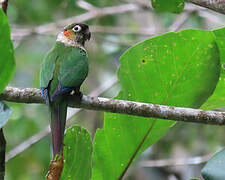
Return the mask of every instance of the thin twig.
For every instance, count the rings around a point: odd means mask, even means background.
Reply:
[[[103,26],[97,26],[92,25],[94,26],[89,26],[91,33],[104,33],[117,34],[121,35],[122,34],[130,34],[145,35],[150,36],[155,35],[155,30],[151,28],[134,28],[132,29],[128,27],[121,27]],[[17,29],[13,29],[12,35],[12,39],[16,39],[15,40],[19,38],[35,34],[48,35],[56,35],[59,30],[60,29],[53,28],[50,32],[50,29],[48,29],[48,32],[42,31],[41,32],[33,31],[33,29],[27,28],[15,28]]]
[[[48,35],[56,35],[59,30],[62,26],[67,24],[65,22],[60,20],[54,23],[47,24],[35,27],[29,27],[27,28],[16,26],[12,29],[12,39],[17,40],[19,37],[19,40],[23,37],[35,34]],[[145,35],[150,36],[155,35],[160,33],[160,30],[157,29],[157,30],[149,28],[133,28],[133,29],[126,27],[120,27],[102,26],[98,26],[94,25],[96,26],[90,26],[90,29],[92,33],[108,33],[121,35],[122,34],[132,34]],[[206,11],[204,11],[199,8],[189,8],[189,10],[184,12],[179,16],[178,16],[174,22],[167,30],[167,32],[170,31],[176,31],[181,28],[193,12],[199,10],[198,13],[200,17],[206,18],[217,24],[223,25],[223,20],[218,17],[213,15]],[[82,18],[80,20],[80,17],[87,17],[87,13],[85,13],[80,15],[66,19],[64,20],[69,24],[76,20],[79,22],[85,20]],[[91,18],[95,18],[99,16],[95,14],[94,12],[93,17],[89,17],[89,14],[88,17]],[[104,17],[104,13],[100,15]],[[193,7],[189,5],[188,7]],[[110,8],[114,8],[114,6]],[[135,11],[135,9],[132,10]],[[126,12],[128,11],[123,11]],[[65,24],[60,24],[63,23]]]
[[[217,16],[219,15],[209,11],[198,11],[198,15],[201,17],[206,19],[218,27],[219,26],[223,27],[224,25],[224,17],[222,16]]]
[[[100,97],[92,97],[84,95],[78,105],[77,101],[77,97],[73,96],[69,97],[69,106],[72,107],[100,111],[116,113],[146,117],[150,117],[163,119],[188,122],[217,125],[225,125],[225,112],[209,111],[205,111],[197,109],[178,107],[162,105],[130,101],[104,98]],[[0,100],[2,100],[20,103],[45,103],[41,97],[40,90],[35,88],[23,88],[7,87],[4,92],[0,96]]]
[[[167,31],[170,32],[175,32],[179,30],[185,23],[194,11],[188,11],[190,12],[185,12],[178,16],[177,17],[175,20],[168,29]]]
[[[61,20],[51,23],[42,25],[36,27],[28,28],[20,28],[22,29],[15,28],[17,29],[16,31],[20,33],[23,36],[25,36],[33,34],[46,34],[50,32],[58,32],[58,29],[63,27],[69,24],[71,24],[71,22],[82,22],[93,19],[98,17],[116,14],[117,15],[121,13],[136,11],[140,10],[141,9],[138,5],[129,3],[131,4],[126,4],[114,6],[107,7],[101,8],[96,8],[85,13],[76,16]]]
[[[117,27],[113,26],[115,27],[109,26],[90,26],[90,28],[91,32],[98,33],[104,33],[119,34],[119,35],[124,34],[133,34],[146,35],[151,36],[155,34],[155,29],[151,28],[138,28],[132,29],[128,27]]]
[[[81,0],[77,1],[76,3],[79,7],[84,9],[85,10],[90,11],[98,9],[98,8],[88,2]]]
[[[200,6],[207,8],[220,13],[225,14],[225,0],[187,0],[187,1]]]
[[[6,162],[19,154],[25,150],[38,141],[47,136],[50,132],[50,126],[47,126],[45,129],[38,133],[30,137],[26,140],[21,143],[17,146],[11,150],[10,150],[6,156],[5,161]]]
[[[208,155],[192,157],[188,158],[181,158],[169,159],[151,160],[141,161],[140,164],[143,167],[164,167],[179,166],[194,165],[201,164],[206,162],[213,156],[212,154],[208,154]]]

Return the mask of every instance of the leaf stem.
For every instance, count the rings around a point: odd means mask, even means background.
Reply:
[[[119,178],[119,180],[123,180],[122,179],[124,176],[127,170],[135,158],[137,154],[143,145],[145,141],[150,133],[156,121],[156,119],[154,119],[147,131],[145,135],[141,141],[137,148],[130,159],[126,167],[122,173]]]

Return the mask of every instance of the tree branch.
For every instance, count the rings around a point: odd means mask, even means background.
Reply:
[[[178,121],[200,123],[204,124],[221,125],[225,125],[225,113],[216,111],[205,111],[197,109],[170,106],[154,104],[137,102],[131,101],[112,99],[105,98],[99,97],[92,97],[84,95],[79,103],[76,96],[71,96],[69,99],[69,106],[71,107],[82,108],[92,110],[102,111],[116,113],[146,117],[150,117]],[[20,103],[44,103],[43,99],[42,99],[40,94],[40,90],[35,88],[21,88],[7,87],[4,92],[0,96],[0,100],[2,100]]]
[[[166,159],[154,160],[149,160],[141,161],[140,164],[143,167],[164,167],[179,166],[196,165],[201,164],[206,162],[211,158],[213,157],[213,154],[206,154],[208,155],[200,156],[185,158]]]
[[[225,14],[225,0],[187,0],[187,1],[200,6],[207,8],[220,13]]]

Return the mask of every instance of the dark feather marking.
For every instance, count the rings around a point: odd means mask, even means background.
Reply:
[[[75,88],[69,87],[63,87],[60,82],[59,84],[51,96],[50,99],[52,102],[55,101],[55,100],[58,96],[63,95],[68,93],[68,94]]]

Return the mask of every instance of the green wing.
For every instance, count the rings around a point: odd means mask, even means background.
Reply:
[[[50,89],[50,93],[51,95],[54,91],[54,90],[58,88],[59,84],[63,87],[75,88],[79,88],[80,86],[87,76],[88,72],[88,60],[86,52],[82,49],[78,47],[74,47],[66,46],[60,42],[56,42],[56,44],[47,54],[42,65],[40,76],[41,88],[47,88],[51,80]]]
[[[53,77],[54,72],[56,63],[57,55],[57,48],[54,46],[46,55],[44,58],[43,62],[41,66],[40,77],[40,87],[42,88],[46,88]]]
[[[87,76],[88,74],[88,60],[86,52],[82,49],[77,47],[70,47],[69,50],[67,46],[66,54],[65,52],[62,56],[60,54],[59,59],[61,61],[59,71],[58,79],[62,86],[64,87],[79,88]]]

